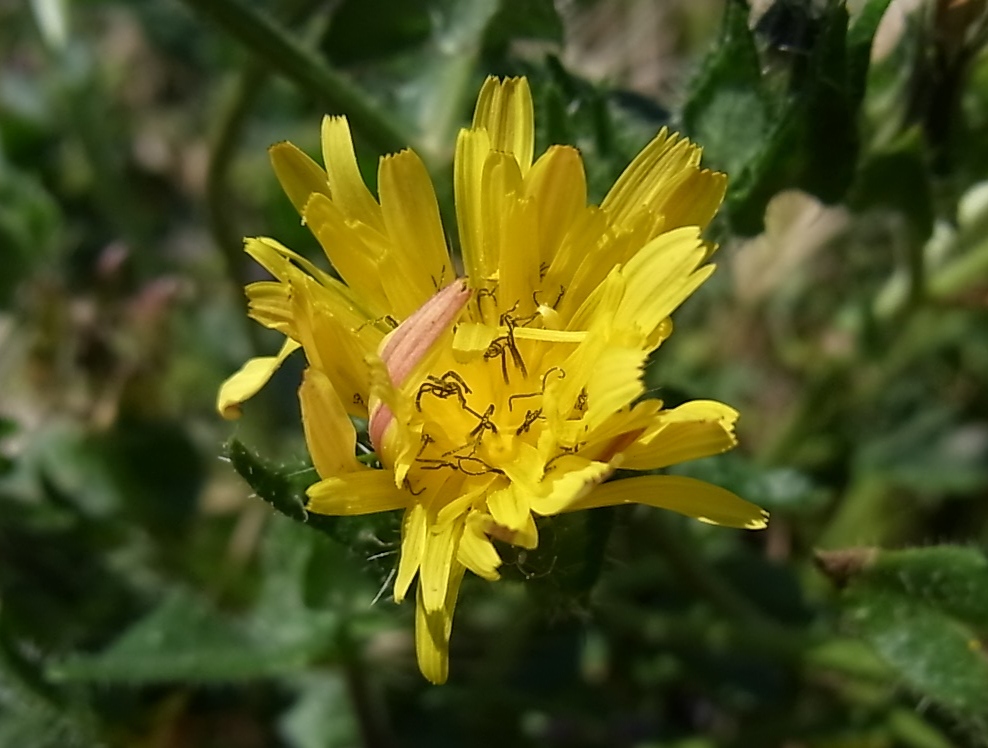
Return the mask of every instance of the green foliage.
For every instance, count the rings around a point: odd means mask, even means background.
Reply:
[[[568,604],[587,595],[597,580],[603,564],[606,545],[613,523],[613,510],[606,508],[542,519],[539,524],[539,545],[535,550],[527,551],[504,545],[498,548],[504,561],[503,576],[507,579],[526,580],[531,584],[533,596],[551,605],[554,601],[563,601]]]
[[[297,669],[306,663],[310,653],[304,643],[297,648],[272,645],[262,637],[253,636],[187,597],[173,596],[127,631],[108,649],[96,655],[77,655],[49,669],[50,676],[57,680],[73,680],[134,683],[151,683],[173,681],[232,681],[266,676]]]
[[[13,168],[0,158],[0,246],[4,247],[4,272],[0,277],[0,308],[10,307],[17,279],[37,271],[44,261],[54,253],[58,247],[59,208],[54,199],[36,179]]]
[[[847,551],[823,555],[824,568],[850,581],[842,596],[846,624],[892,666],[904,684],[919,697],[939,706],[984,741],[988,738],[988,660],[985,656],[983,638],[988,629],[988,557],[973,548],[945,546],[901,551]]]
[[[207,0],[77,3],[38,1],[0,9],[0,746],[352,747],[501,746],[660,748],[834,747],[981,748],[988,744],[988,507],[988,329],[985,325],[988,209],[988,28],[981,1],[939,3],[880,25],[890,0],[782,0],[715,4],[637,0],[341,0]],[[235,436],[214,411],[217,386],[251,356],[273,353],[280,337],[247,319],[241,286],[267,276],[242,254],[241,236],[272,235],[326,268],[320,248],[272,177],[265,147],[287,138],[318,159],[319,119],[325,112],[346,114],[354,132],[359,167],[373,189],[380,154],[413,146],[433,176],[451,248],[457,252],[452,159],[458,129],[469,122],[477,87],[489,75],[527,75],[534,95],[537,153],[558,142],[580,149],[594,203],[661,126],[683,129],[704,148],[703,164],[728,172],[728,198],[708,237],[720,244],[717,273],[675,315],[675,331],[644,372],[646,392],[672,406],[700,397],[722,400],[741,411],[736,450],[668,469],[725,487],[772,512],[767,532],[730,531],[642,507],[619,507],[538,519],[539,546],[529,551],[498,542],[502,580],[491,584],[467,574],[455,612],[449,684],[437,689],[421,681],[414,655],[414,598],[397,607],[389,600],[400,547],[402,512],[331,518],[306,511],[306,489],[320,478],[306,457],[298,415],[299,355],[288,361],[246,409]]]
[[[382,583],[390,577],[397,562],[393,554],[399,542],[400,520],[396,513],[375,514],[352,517],[331,517],[307,512],[305,508],[305,489],[319,478],[309,464],[274,463],[266,461],[250,451],[234,437],[227,443],[227,455],[234,468],[260,497],[281,513],[322,533],[348,548],[358,557],[366,559],[367,571]]]
[[[798,187],[830,203],[841,199],[851,184],[857,163],[859,143],[857,120],[863,96],[872,37],[889,0],[870,0],[850,26],[845,4],[831,1],[818,12],[809,4],[780,2],[773,6],[784,19],[780,24],[804,29],[798,44],[790,49],[785,38],[766,40],[767,51],[784,54],[782,65],[764,72],[755,36],[748,26],[749,9],[745,0],[729,1],[719,42],[704,62],[692,86],[682,113],[686,132],[703,143],[711,164],[731,174],[727,205],[734,230],[742,234],[758,234],[769,198],[784,188]]]
[[[156,683],[172,681],[229,682],[299,671],[313,661],[340,658],[338,639],[342,616],[336,611],[310,608],[306,601],[307,567],[320,557],[320,536],[280,521],[269,536],[261,570],[263,582],[257,602],[249,614],[236,619],[217,611],[188,591],[178,589],[99,654],[74,655],[48,668],[50,676],[57,681],[89,681],[113,683]]]

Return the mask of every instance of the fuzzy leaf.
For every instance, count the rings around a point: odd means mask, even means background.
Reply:
[[[293,519],[303,522],[307,521],[308,515],[305,509],[305,488],[315,480],[315,471],[310,467],[289,466],[285,464],[277,465],[261,458],[249,450],[237,438],[232,438],[226,445],[226,455],[235,469],[256,492],[259,497],[270,504],[278,511]]]
[[[350,549],[355,556],[366,560],[366,569],[377,581],[382,582],[389,577],[396,563],[396,551],[400,536],[400,514],[391,512],[357,516],[327,516],[305,511],[306,488],[318,479],[311,465],[299,463],[277,463],[263,459],[244,446],[238,439],[234,438],[227,443],[226,451],[232,465],[262,499],[273,506],[277,511],[326,535]]]
[[[175,592],[160,606],[130,628],[106,650],[97,654],[76,654],[49,668],[49,676],[55,680],[144,683],[190,680],[201,682],[224,682],[268,676],[298,670],[327,650],[337,623],[335,615],[325,613],[320,631],[310,626],[306,636],[299,637],[283,634],[276,638],[252,631],[249,626],[221,615],[188,593]]]
[[[757,234],[762,228],[765,207],[773,195],[786,188],[802,188],[826,202],[839,201],[850,186],[855,171],[859,149],[858,114],[862,99],[872,37],[887,0],[871,0],[848,29],[848,11],[843,3],[829,3],[822,11],[814,12],[811,7],[777,3],[762,17],[777,18],[771,11],[781,8],[794,18],[786,20],[783,38],[774,27],[766,57],[776,52],[778,64],[764,65],[748,25],[749,8],[745,0],[733,0],[727,4],[721,36],[695,80],[683,110],[684,129],[703,145],[711,166],[725,170],[730,177],[726,206],[734,229],[741,234]],[[793,42],[790,25],[800,31]]]
[[[829,575],[848,584],[842,600],[846,623],[894,669],[903,683],[919,697],[931,701],[974,732],[988,738],[988,663],[982,638],[988,629],[988,560],[983,553],[971,548],[945,546],[901,551],[879,551],[872,549],[855,549],[818,554],[822,566]]]

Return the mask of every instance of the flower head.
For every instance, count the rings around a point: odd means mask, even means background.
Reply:
[[[347,120],[328,116],[323,123],[324,170],[289,143],[275,145],[270,153],[280,181],[339,275],[340,281],[271,239],[247,239],[246,249],[275,279],[247,286],[251,317],[287,336],[278,356],[253,359],[221,387],[220,412],[234,416],[240,403],[257,391],[286,356],[302,346],[308,364],[299,393],[306,440],[320,480],[308,489],[308,510],[328,514],[360,514],[399,509],[405,512],[393,597],[401,602],[417,578],[416,648],[421,671],[434,683],[446,680],[452,612],[465,571],[496,581],[501,561],[493,539],[531,549],[538,544],[536,517],[608,505],[639,503],[665,508],[715,524],[754,529],[765,527],[766,513],[725,490],[690,478],[654,474],[605,483],[615,469],[652,470],[733,448],[736,411],[716,401],[692,401],[667,410],[659,400],[643,398],[642,370],[647,358],[672,333],[671,314],[714,270],[706,261],[713,249],[700,235],[723,199],[725,176],[699,168],[700,148],[663,129],[632,162],[599,206],[588,205],[581,156],[572,147],[553,146],[533,162],[533,107],[526,79],[488,79],[480,92],[472,127],[461,131],[456,145],[454,189],[464,274],[458,277],[448,251],[432,184],[420,159],[409,150],[381,159],[376,199],[359,176]],[[350,416],[365,417],[382,469],[368,468],[355,458],[356,433]]]

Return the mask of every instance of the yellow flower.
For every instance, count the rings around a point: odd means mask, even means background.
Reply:
[[[480,92],[472,127],[461,131],[456,145],[454,187],[463,269],[460,278],[448,253],[433,187],[421,160],[410,150],[380,159],[377,200],[359,176],[347,120],[325,117],[322,133],[324,169],[287,142],[270,151],[276,174],[342,281],[269,238],[248,239],[245,248],[275,279],[247,286],[251,317],[287,336],[279,355],[251,360],[221,387],[218,407],[231,418],[291,352],[302,346],[308,364],[299,393],[306,440],[320,480],[308,489],[308,510],[328,514],[360,514],[401,509],[405,514],[393,597],[400,603],[417,577],[416,649],[421,672],[434,683],[446,681],[452,612],[465,571],[496,581],[501,561],[492,539],[533,549],[539,541],[535,517],[632,502],[665,508],[714,524],[753,529],[765,527],[767,513],[722,488],[681,476],[648,475],[602,484],[616,469],[651,470],[725,451],[735,445],[736,410],[715,401],[692,401],[668,410],[656,399],[643,399],[642,370],[647,358],[672,332],[670,315],[714,270],[706,261],[712,250],[699,236],[723,200],[725,176],[699,168],[700,148],[664,129],[637,156],[599,206],[587,205],[585,175],[577,149],[554,145],[533,162],[533,105],[526,81],[488,79]],[[350,417],[364,418],[382,469],[367,467],[355,458],[356,432]]]

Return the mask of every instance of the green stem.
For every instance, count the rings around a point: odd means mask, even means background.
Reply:
[[[242,291],[247,282],[241,236],[234,227],[228,213],[229,192],[227,181],[230,166],[242,137],[248,115],[260,92],[267,77],[266,71],[254,62],[250,62],[243,69],[218,116],[219,123],[211,151],[206,180],[206,200],[210,226],[214,241],[223,258],[227,274],[232,284],[237,288],[243,311],[242,318],[246,324],[246,330],[253,349],[256,353],[261,350],[260,329],[247,315],[247,298]]]
[[[862,546],[881,546],[894,541],[902,535],[907,516],[896,508],[897,496],[892,483],[879,472],[855,474],[837,506],[837,510],[814,543],[815,547],[826,550]]]
[[[756,457],[757,463],[765,468],[786,463],[808,433],[818,433],[822,421],[832,413],[833,405],[829,402],[841,388],[841,380],[844,374],[840,365],[835,364],[828,368],[824,369],[815,374],[805,386],[802,396],[788,415],[783,425],[758,453]]]
[[[238,286],[245,286],[247,279],[244,269],[241,235],[234,227],[226,208],[229,201],[229,192],[227,188],[227,175],[244,130],[247,116],[258,96],[267,77],[265,71],[255,63],[249,63],[240,74],[218,117],[219,125],[215,134],[206,180],[206,199],[211,227],[215,242],[222,252],[231,280]]]
[[[215,22],[244,45],[273,71],[278,72],[321,99],[332,110],[346,114],[353,128],[372,146],[382,152],[394,152],[410,145],[411,138],[361,90],[325,64],[317,54],[301,45],[280,25],[243,0],[183,0],[199,14]]]
[[[227,187],[227,179],[233,159],[241,140],[248,115],[267,78],[267,73],[258,65],[252,62],[243,69],[219,114],[219,123],[213,143],[212,154],[206,174],[206,206],[209,216],[209,224],[213,239],[222,256],[230,282],[240,290],[247,284],[247,275],[244,269],[243,243],[229,216],[228,207],[231,193]],[[243,319],[247,321],[248,333],[255,350],[259,350],[258,328],[247,316],[247,297],[240,292],[241,301],[244,308]]]
[[[908,275],[909,281],[907,301],[907,309],[914,310],[921,307],[927,298],[928,285],[925,252],[925,242],[916,236],[914,232],[910,232],[906,240],[908,244]]]
[[[206,181],[206,201],[212,234],[224,260],[228,277],[237,289],[244,313],[242,317],[248,337],[255,352],[262,350],[261,329],[247,316],[248,306],[247,299],[240,289],[247,284],[241,234],[230,219],[228,178],[231,164],[242,141],[248,118],[268,78],[268,71],[259,61],[251,59],[243,68],[218,114],[219,125],[214,135]],[[298,0],[286,15],[291,22],[301,21],[311,10],[314,0]]]
[[[396,744],[381,703],[375,696],[366,675],[367,667],[355,653],[358,649],[345,625],[339,635],[341,650],[344,654],[341,662],[345,683],[360,733],[361,741],[364,748],[389,748]]]

